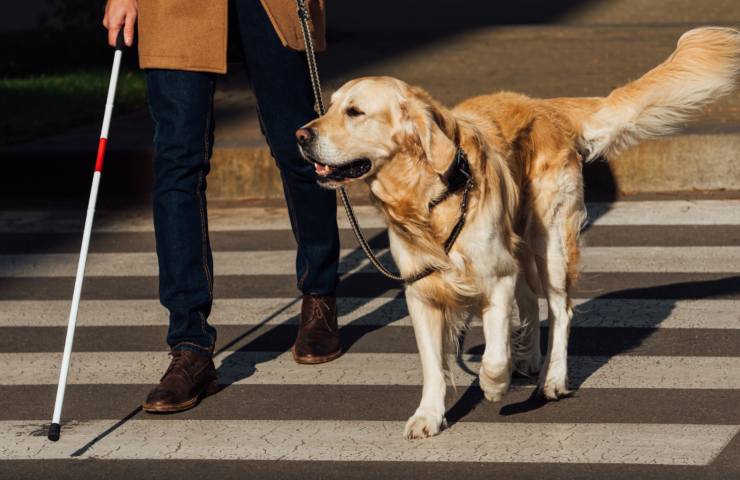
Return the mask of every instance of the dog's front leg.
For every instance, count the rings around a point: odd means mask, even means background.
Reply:
[[[444,314],[441,310],[423,301],[409,288],[406,292],[406,299],[413,326],[417,344],[421,359],[423,376],[423,390],[421,402],[415,413],[408,421],[405,427],[404,436],[408,439],[413,439],[429,437],[438,434],[445,424],[444,414],[445,408],[444,402],[446,390],[446,385],[443,367],[443,338],[445,326]]]
[[[516,279],[515,275],[497,278],[491,285],[489,291],[489,306],[483,313],[483,323],[486,345],[481,364],[479,376],[480,385],[487,400],[495,402],[501,399],[508,389],[511,376],[511,357],[510,318],[512,310]]]

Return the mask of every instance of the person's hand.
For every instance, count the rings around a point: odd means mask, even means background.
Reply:
[[[117,37],[122,27],[124,31],[124,41],[127,46],[132,46],[134,37],[134,29],[137,16],[137,0],[108,0],[106,6],[103,21],[103,25],[108,31],[108,41],[110,46],[115,46]]]

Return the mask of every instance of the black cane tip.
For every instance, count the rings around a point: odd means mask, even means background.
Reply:
[[[61,429],[60,424],[56,423],[52,423],[49,428],[48,435],[48,439],[55,442],[59,440],[60,438],[60,431]]]

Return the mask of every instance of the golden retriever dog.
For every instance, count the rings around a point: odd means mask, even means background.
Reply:
[[[586,219],[582,172],[583,163],[611,156],[641,140],[668,133],[707,104],[732,90],[740,69],[740,31],[710,27],[692,30],[681,36],[676,50],[666,61],[637,80],[617,89],[605,98],[534,99],[515,93],[496,93],[466,100],[452,109],[445,108],[424,91],[388,76],[351,80],[334,93],[328,113],[302,127],[296,134],[303,157],[314,164],[320,184],[331,189],[362,178],[368,182],[372,196],[387,221],[392,255],[406,282],[405,295],[422,363],[423,389],[420,405],[404,427],[408,439],[434,436],[444,427],[447,346],[456,344],[457,335],[471,317],[481,318],[486,342],[479,373],[479,384],[488,401],[499,401],[508,389],[513,369],[531,375],[540,371],[537,389],[545,399],[555,400],[569,394],[567,379],[567,344],[572,315],[571,294],[578,276],[579,234]],[[540,292],[548,302],[549,340],[543,363],[540,352],[538,298]],[[518,307],[519,321],[512,321],[514,301]]]

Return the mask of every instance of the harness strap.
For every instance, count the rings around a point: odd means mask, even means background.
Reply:
[[[429,206],[431,210],[443,201],[448,198],[461,188],[463,189],[460,211],[460,215],[457,222],[453,228],[444,245],[444,250],[447,255],[450,252],[461,232],[465,224],[469,203],[469,194],[475,185],[469,170],[469,166],[465,152],[459,147],[454,164],[465,165],[465,167],[459,169],[466,180],[463,184],[454,191],[449,189],[441,196],[431,202]],[[428,276],[438,271],[434,267],[430,267],[405,279],[405,284],[411,284]],[[467,167],[467,171],[462,169]]]

